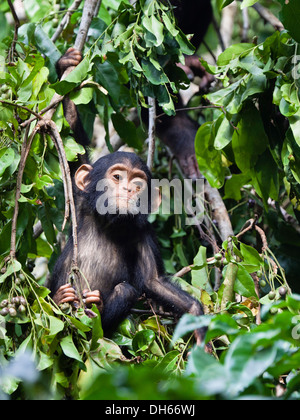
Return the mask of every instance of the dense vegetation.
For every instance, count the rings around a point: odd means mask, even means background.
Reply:
[[[153,214],[150,218],[156,229],[167,271],[178,276],[177,282],[202,302],[206,315],[200,318],[186,315],[179,321],[142,302],[109,340],[103,336],[101,317],[89,318],[82,308],[57,307],[50,298],[46,282],[69,230],[73,214],[71,209],[66,223],[64,194],[68,181],[62,159],[73,161],[83,150],[73,139],[60,102],[54,107],[52,99],[55,93],[63,96],[69,94],[79,108],[86,131],[92,137],[95,117],[99,117],[104,127],[106,144],[110,150],[110,121],[121,140],[147,159],[147,130],[131,121],[131,109],[146,107],[147,97],[154,97],[167,115],[174,115],[176,111],[175,94],[190,83],[176,64],[193,53],[193,47],[176,23],[168,1],[138,0],[133,6],[126,0],[103,0],[98,15],[93,19],[84,49],[84,60],[65,80],[57,82],[55,63],[63,52],[75,43],[84,3],[74,11],[67,26],[56,40],[52,38],[73,1],[24,0],[26,19],[20,22],[13,18],[11,1],[0,4],[0,204],[0,398],[149,399],[200,399],[265,398],[299,399],[300,377],[299,324],[300,306],[299,261],[300,138],[299,61],[298,48],[300,7],[296,1],[245,0],[238,5],[231,44],[213,64],[205,46],[201,46],[202,64],[217,79],[207,95],[195,95],[190,101],[190,117],[200,124],[195,143],[199,168],[212,187],[218,189],[227,209],[235,235],[222,241],[210,204],[206,203],[206,215],[213,237],[219,241],[219,249],[215,249],[199,235],[199,226],[184,226],[185,215]],[[153,172],[157,178],[181,176],[175,167],[171,168],[167,151],[157,138]],[[281,20],[286,30],[279,32],[262,20],[251,6],[262,3]],[[212,344],[212,355],[194,346],[193,329],[208,326],[206,342]],[[242,10],[247,10],[250,23],[247,42],[241,43]],[[213,51],[218,51],[219,38],[212,24],[205,41]],[[217,0],[213,2],[216,21],[220,22],[222,11],[233,1]],[[55,109],[51,124],[43,117],[48,106]]]

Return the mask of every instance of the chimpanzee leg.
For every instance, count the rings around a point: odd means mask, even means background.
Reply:
[[[102,324],[103,330],[107,333],[111,332],[127,315],[139,296],[138,292],[128,283],[124,282],[116,285],[113,291],[108,298],[105,300],[103,313],[101,315]]]
[[[169,310],[180,315],[187,313],[198,316],[204,314],[200,302],[195,299],[190,295],[177,286],[176,284],[172,283],[167,279],[162,277],[150,281],[145,284],[145,290],[146,296],[151,298]],[[206,329],[203,328],[195,331],[195,335],[198,343],[199,344],[204,341]]]

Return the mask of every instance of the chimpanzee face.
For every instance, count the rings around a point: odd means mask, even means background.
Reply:
[[[116,211],[117,214],[138,214],[141,202],[141,198],[147,190],[147,178],[145,172],[137,168],[131,166],[130,161],[126,164],[122,163],[118,163],[112,166],[107,172],[102,186],[107,187],[106,193],[110,208]]]
[[[151,175],[145,164],[134,154],[119,152],[101,159],[95,163],[93,167],[89,165],[82,165],[75,174],[75,182],[80,191],[86,192],[86,197],[92,205],[99,215],[128,215],[149,214],[154,207],[149,204],[155,202],[155,206],[160,205],[160,198],[159,191],[151,196]]]

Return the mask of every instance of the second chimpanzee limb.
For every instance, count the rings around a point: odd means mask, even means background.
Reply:
[[[70,99],[67,94],[64,98],[63,103],[64,115],[72,130],[76,141],[86,149],[90,145],[90,141],[83,126],[76,106]],[[63,76],[64,72],[70,67],[75,67],[81,62],[82,58],[81,53],[77,50],[73,48],[69,48],[56,64],[56,68],[59,79]],[[79,155],[79,162],[80,164],[88,162],[88,155],[87,153],[84,155]],[[73,172],[77,169],[79,165],[70,165],[71,171]]]
[[[195,138],[198,128],[197,124],[189,118],[187,112],[179,111],[174,118],[165,116],[157,120],[157,127],[158,135],[163,142],[168,146],[171,152],[177,160],[185,176],[192,179],[198,179],[200,174],[196,158],[194,144]],[[171,3],[174,7],[174,14],[181,30],[187,34],[194,34],[191,41],[197,50],[202,42],[209,26],[211,24],[213,15],[212,11],[211,0],[171,0]],[[201,83],[200,88],[201,92],[206,92],[213,80],[212,76],[207,74],[200,62],[199,58],[196,54],[192,56],[186,56],[185,66],[179,65],[186,73],[191,80],[196,76],[201,77]],[[178,99],[177,108],[184,108],[179,94]]]
[[[197,316],[203,315],[204,313],[200,303],[190,295],[174,283],[170,281],[170,279],[166,277],[161,277],[144,283],[146,297],[153,299],[156,302],[160,304],[166,309],[177,315],[181,316],[187,313]],[[206,329],[200,329],[195,331],[196,340],[199,345],[203,342],[206,333]]]

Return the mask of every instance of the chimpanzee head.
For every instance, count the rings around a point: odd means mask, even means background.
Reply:
[[[86,201],[91,211],[95,212],[101,217],[108,219],[109,221],[132,220],[147,220],[147,216],[153,209],[158,207],[160,203],[159,191],[151,191],[151,184],[152,176],[146,164],[135,153],[121,152],[116,152],[101,158],[92,165],[82,165],[77,171],[75,175],[75,182],[77,187]]]

